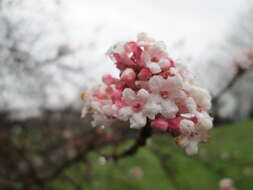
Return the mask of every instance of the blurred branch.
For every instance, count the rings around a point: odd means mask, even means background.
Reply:
[[[236,83],[246,72],[246,70],[244,69],[238,68],[237,72],[236,73],[233,77],[221,91],[220,89],[220,92],[214,96],[213,100],[212,98],[212,103],[215,104],[216,104],[219,98],[233,87]]]
[[[138,152],[139,148],[146,145],[147,140],[152,134],[152,129],[148,122],[146,125],[146,126],[141,129],[139,135],[135,141],[135,142],[132,146],[120,153],[116,154],[104,155],[104,158],[107,160],[117,161],[122,158],[130,156]]]
[[[219,106],[218,108],[218,103],[220,99],[224,94],[228,92],[234,87],[237,82],[238,81],[243,77],[247,70],[239,68],[238,69],[236,73],[233,77],[219,93],[214,96],[212,100],[212,104],[214,109],[213,111],[214,123],[216,125],[224,123],[232,122],[230,120],[222,118],[219,116],[218,112]]]
[[[221,118],[218,113],[219,106],[218,106],[220,98],[226,93],[231,91],[237,83],[248,71],[252,69],[253,65],[253,50],[251,49],[247,49],[240,52],[240,57],[235,58],[233,62],[233,66],[236,67],[236,71],[233,76],[227,84],[213,97],[212,102],[214,109],[213,114],[214,112],[214,120],[215,124],[227,122],[230,120],[222,118]]]
[[[1,131],[0,140],[0,153],[4,155],[0,159],[0,177],[6,181],[12,181],[12,183],[22,183],[25,189],[28,189],[35,185],[41,187],[45,187],[52,181],[63,176],[65,170],[74,166],[81,162],[85,163],[87,166],[87,157],[90,152],[97,152],[102,148],[108,145],[113,145],[121,143],[128,139],[133,138],[137,130],[132,130],[127,127],[127,124],[119,124],[122,126],[119,128],[117,123],[109,129],[94,128],[89,125],[89,119],[83,120],[80,119],[80,113],[69,108],[62,111],[57,110],[55,111],[45,110],[40,118],[32,118],[24,120],[9,120],[6,114],[0,114]],[[149,129],[146,127],[137,143],[139,145],[144,145],[146,140],[145,140],[144,136],[148,136]],[[136,144],[134,148],[126,154],[132,154],[136,152],[138,148]],[[75,152],[70,154],[69,152]]]

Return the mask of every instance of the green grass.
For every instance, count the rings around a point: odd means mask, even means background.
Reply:
[[[82,189],[107,190],[152,190],[156,189],[163,190],[217,190],[220,179],[227,177],[233,178],[238,190],[248,190],[253,189],[253,121],[238,124],[222,126],[216,128],[211,131],[212,141],[206,144],[201,144],[199,154],[195,156],[186,156],[181,149],[176,146],[172,138],[165,135],[153,137],[152,142],[149,146],[142,148],[136,155],[121,160],[115,164],[109,163],[103,165],[98,162],[99,154],[92,153],[89,157],[92,161],[88,166],[82,163],[67,170],[65,174],[73,179],[75,183],[80,185]],[[65,180],[59,179],[52,182],[53,186],[59,189],[67,190],[76,189]],[[143,172],[143,176],[139,179],[135,179],[131,174],[131,169],[139,167]],[[84,174],[89,170],[90,176]]]

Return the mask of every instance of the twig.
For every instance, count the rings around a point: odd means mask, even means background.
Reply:
[[[108,155],[104,155],[104,158],[107,160],[117,161],[122,158],[130,156],[134,154],[138,151],[140,147],[145,146],[148,138],[151,137],[152,133],[152,129],[148,123],[146,126],[142,128],[134,144],[133,145],[122,152],[117,154],[118,153]]]
[[[246,70],[241,68],[238,68],[237,72],[236,73],[233,77],[221,91],[220,89],[220,92],[215,95],[212,99],[212,104],[214,108],[215,109],[217,109],[217,105],[219,100],[222,95],[223,95],[232,88],[233,88],[236,83],[246,72]],[[226,123],[230,121],[228,120],[224,120],[224,118],[222,118],[218,115],[217,111],[218,110],[213,110],[214,116],[213,114],[214,120],[215,125],[220,124],[226,122]]]
[[[244,69],[238,68],[238,70],[231,80],[228,83],[219,93],[215,95],[212,101],[214,104],[217,103],[218,99],[225,93],[233,87],[236,83],[246,72],[246,70]]]

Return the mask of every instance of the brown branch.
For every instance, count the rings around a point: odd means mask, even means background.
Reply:
[[[134,144],[133,145],[122,152],[117,154],[118,153],[108,155],[104,155],[104,158],[109,161],[109,160],[116,161],[117,161],[122,158],[134,155],[136,153],[137,153],[140,147],[145,146],[148,138],[151,137],[152,133],[152,129],[148,122],[148,124],[144,127],[142,128]]]
[[[65,161],[61,166],[56,168],[50,175],[43,178],[41,179],[44,181],[50,181],[55,179],[62,174],[64,170],[72,166],[72,165],[77,163],[83,160],[85,160],[85,157],[87,153],[87,150],[83,150],[85,151],[80,152],[77,156],[72,159]]]
[[[213,104],[216,104],[219,98],[234,86],[239,79],[246,73],[246,70],[241,68],[238,68],[237,72],[236,73],[233,77],[221,91],[217,94],[216,94],[212,100]]]
[[[27,178],[28,180],[25,179],[24,182],[25,187],[27,184],[28,186],[32,184],[36,184],[42,186],[40,187],[44,187],[45,185],[45,181],[42,180],[38,175],[38,173],[36,169],[32,163],[31,160],[29,160],[27,156],[26,151],[16,148],[16,150],[17,150],[19,154],[23,159],[26,163],[29,168],[28,178]]]
[[[237,72],[236,73],[233,77],[222,90],[218,93],[212,98],[212,104],[214,109],[213,111],[214,123],[215,125],[224,123],[225,122],[231,122],[230,120],[226,120],[226,119],[220,117],[217,112],[217,108],[218,102],[221,96],[225,94],[227,92],[234,87],[238,80],[245,74],[247,70],[246,69],[238,68]]]

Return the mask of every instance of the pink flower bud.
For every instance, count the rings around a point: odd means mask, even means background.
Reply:
[[[113,102],[120,100],[121,100],[122,95],[122,91],[120,90],[115,90],[112,94],[111,98]]]
[[[174,136],[178,136],[180,133],[180,127],[179,129],[180,122],[182,118],[180,117],[174,117],[176,118],[169,119],[168,122],[168,131]]]
[[[136,74],[133,69],[129,68],[128,68],[124,70],[121,75],[121,80],[125,82],[126,84],[130,84],[134,83],[136,76]]]
[[[108,74],[104,75],[103,74],[102,80],[106,85],[110,85],[115,83],[117,80],[118,79],[113,78],[112,75]]]
[[[145,68],[141,69],[141,70],[138,74],[138,79],[143,80],[148,80],[152,77],[152,73],[148,68]]]
[[[161,117],[159,117],[151,122],[151,126],[154,128],[156,128],[162,131],[167,131],[169,124],[168,126],[168,121],[163,117],[159,116]]]

